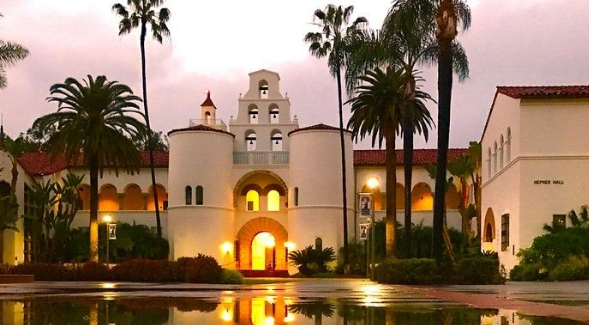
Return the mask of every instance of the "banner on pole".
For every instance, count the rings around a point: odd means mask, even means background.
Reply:
[[[366,240],[367,238],[368,231],[369,225],[368,223],[362,223],[364,224],[359,224],[360,228],[360,232],[359,239],[362,240]]]
[[[110,223],[106,226],[108,226],[108,239],[111,240],[115,240],[116,238],[116,224],[112,223]]]
[[[372,195],[369,193],[360,193],[360,197],[359,204],[360,204],[359,208],[360,212],[360,216],[365,217],[369,217],[371,216],[372,208]]]

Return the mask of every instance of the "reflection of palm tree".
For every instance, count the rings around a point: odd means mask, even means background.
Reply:
[[[146,62],[145,53],[145,41],[147,30],[147,25],[150,26],[153,38],[161,44],[164,37],[169,37],[170,32],[166,24],[170,17],[170,11],[166,8],[161,8],[157,13],[155,9],[162,4],[166,0],[127,0],[131,14],[126,7],[118,3],[112,7],[122,18],[119,24],[119,35],[130,33],[133,28],[140,27],[140,43],[142,78],[143,100],[146,124],[150,132],[145,138],[148,145],[151,176],[156,218],[158,238],[162,239],[162,233],[157,186],[155,177],[153,152],[154,150],[154,143],[151,139],[151,128],[148,109],[147,92]]]
[[[342,188],[343,237],[344,259],[343,264],[347,267],[349,263],[348,242],[348,233],[346,168],[343,114],[343,105],[341,85],[341,71],[344,66],[344,38],[348,35],[356,30],[358,24],[368,21],[363,17],[358,17],[350,26],[346,26],[354,9],[353,5],[344,8],[330,4],[324,10],[318,9],[314,12],[314,17],[320,21],[317,25],[321,28],[322,32],[310,32],[306,34],[304,41],[310,43],[309,51],[318,58],[328,57],[328,65],[332,76],[336,78],[338,97],[338,105],[340,138],[341,160]]]
[[[98,174],[106,167],[123,167],[128,173],[139,169],[141,159],[139,152],[129,136],[145,136],[147,130],[142,122],[143,118],[137,103],[141,99],[134,95],[129,87],[114,81],[110,82],[103,76],[98,76],[95,80],[90,74],[83,84],[73,78],[67,78],[64,83],[53,85],[50,90],[52,95],[47,101],[58,103],[58,111],[41,117],[35,121],[33,126],[41,129],[56,126],[57,130],[48,140],[49,149],[53,157],[64,152],[69,163],[76,163],[81,156],[85,166],[89,169],[90,179],[90,261],[98,262]],[[128,114],[139,114],[141,120],[135,118]]]
[[[314,319],[314,324],[318,325],[322,324],[322,317],[333,317],[336,309],[335,306],[323,299],[317,300],[306,302],[297,303],[293,304],[288,307],[289,311],[295,313],[300,314],[310,319]]]

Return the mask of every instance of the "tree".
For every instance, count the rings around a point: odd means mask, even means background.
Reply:
[[[349,258],[348,248],[347,185],[344,133],[343,112],[343,103],[341,85],[341,72],[344,67],[344,57],[345,53],[344,48],[344,38],[356,32],[360,24],[368,21],[363,17],[358,17],[352,24],[348,26],[354,7],[350,6],[343,8],[329,3],[324,10],[318,9],[314,12],[314,19],[319,20],[316,25],[321,28],[321,32],[310,32],[305,35],[304,41],[310,43],[309,50],[311,54],[318,58],[328,57],[328,65],[331,75],[336,78],[338,97],[338,106],[340,137],[341,161],[342,187],[342,201],[344,249],[344,266],[346,270],[350,259]]]
[[[386,192],[388,198],[386,202],[386,252],[387,258],[394,258],[396,254],[396,194],[396,161],[395,142],[396,132],[401,114],[402,103],[405,99],[405,88],[407,75],[400,70],[390,66],[384,71],[377,67],[372,71],[367,71],[366,75],[358,77],[361,82],[356,88],[356,96],[349,100],[352,114],[347,126],[352,129],[353,136],[362,140],[367,134],[372,134],[372,143],[374,147],[378,138],[378,147],[382,147],[383,138],[386,148],[385,160],[386,170]]]
[[[450,124],[452,87],[453,77],[453,54],[452,49],[453,43],[457,34],[457,27],[458,23],[462,23],[462,29],[465,30],[469,28],[471,19],[471,14],[468,6],[463,0],[439,0],[439,5],[435,21],[437,26],[436,31],[436,35],[438,42],[438,121],[437,125],[438,129],[437,148],[438,153],[436,165],[437,169],[435,185],[433,225],[434,230],[433,237],[433,256],[440,264],[442,256],[442,232],[444,213],[447,160],[448,156]]]
[[[23,46],[17,43],[0,40],[0,89],[6,88],[7,86],[6,67],[14,65],[17,61],[22,60],[29,55],[29,51]],[[1,13],[0,17],[2,17]]]
[[[147,128],[151,130],[148,107],[147,92],[146,59],[145,56],[145,41],[147,30],[147,25],[149,25],[154,39],[160,43],[162,43],[164,37],[169,37],[170,33],[167,24],[170,17],[170,11],[166,8],[160,8],[156,14],[156,9],[163,4],[165,0],[127,0],[128,9],[123,5],[119,3],[114,4],[112,8],[122,18],[119,24],[119,35],[129,34],[133,28],[140,27],[140,44],[141,60],[142,80],[143,100],[145,117]],[[162,238],[161,220],[158,201],[157,187],[154,168],[153,141],[145,140],[148,142],[149,158],[155,209],[158,238]]]
[[[69,163],[76,163],[80,161],[89,169],[90,179],[90,261],[98,262],[98,178],[102,173],[104,168],[114,168],[115,172],[121,167],[129,173],[139,170],[141,159],[140,154],[130,137],[146,136],[147,130],[145,125],[142,121],[144,116],[139,110],[138,102],[142,99],[134,95],[131,89],[127,86],[114,81],[107,81],[106,76],[99,76],[95,79],[88,74],[88,80],[84,80],[83,84],[73,78],[67,78],[64,83],[54,84],[50,89],[51,96],[46,99],[50,102],[58,102],[58,111],[41,117],[33,123],[33,128],[44,128],[56,126],[57,130],[49,139],[47,145],[52,158],[63,153]],[[135,118],[132,114],[137,114],[140,119]]]

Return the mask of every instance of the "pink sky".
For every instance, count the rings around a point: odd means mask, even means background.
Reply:
[[[369,19],[372,28],[378,28],[391,4],[389,0],[358,0],[345,2],[306,0],[289,3],[268,0],[248,1],[228,0],[206,1],[167,0],[165,4],[172,12],[170,23],[172,38],[161,45],[151,39],[147,41],[148,65],[148,95],[152,125],[155,130],[167,132],[172,129],[186,127],[189,119],[198,117],[200,105],[209,89],[218,110],[218,116],[226,122],[237,113],[237,97],[247,90],[249,72],[264,68],[278,72],[281,77],[281,92],[288,93],[291,103],[291,113],[297,115],[301,126],[323,123],[337,125],[337,102],[335,82],[329,75],[325,60],[319,60],[308,54],[308,47],[302,40],[305,32],[315,30],[311,24],[313,11],[330,3],[355,6],[354,17],[361,15]],[[469,56],[471,77],[461,85],[455,80],[452,106],[451,147],[466,147],[471,140],[479,140],[497,85],[559,85],[588,84],[589,58],[587,18],[589,13],[588,0],[469,0],[473,14],[471,30],[458,36]],[[4,0],[0,25],[3,40],[16,41],[31,50],[30,57],[7,69],[8,88],[0,91],[0,107],[6,132],[13,137],[29,128],[37,117],[55,111],[55,104],[46,102],[50,86],[71,76],[80,79],[101,74],[130,86],[136,94],[141,94],[138,32],[118,37],[118,17],[109,9],[117,1],[101,0]],[[425,83],[421,88],[437,98],[436,69],[424,70]],[[435,148],[435,131],[431,131],[429,144],[417,139],[416,147]],[[436,104],[429,104],[433,117],[437,116]],[[357,146],[367,148],[367,142]]]

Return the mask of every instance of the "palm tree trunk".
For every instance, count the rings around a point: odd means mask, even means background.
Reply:
[[[147,92],[146,69],[145,44],[146,26],[146,22],[142,20],[140,42],[142,73],[142,83],[143,99],[145,115],[146,124],[148,132],[152,133],[149,116],[148,107]],[[148,145],[150,169],[155,211],[156,219],[157,235],[160,240],[162,237],[162,231],[159,207],[159,203],[157,189],[154,166],[153,148],[154,144],[151,138],[151,133],[148,136]]]
[[[89,260],[92,262],[99,262],[98,255],[98,165],[94,158],[89,164],[90,180],[90,218],[89,222],[90,234],[90,253]]]
[[[396,203],[396,163],[395,130],[394,126],[392,126],[385,131],[386,155],[386,191],[387,195],[386,212],[386,223],[385,221],[386,229],[385,233],[386,241],[386,258],[396,258],[396,225],[397,221],[396,210],[397,210]]]
[[[442,233],[445,205],[446,179],[447,160],[449,143],[450,120],[452,85],[452,62],[451,39],[439,38],[439,44],[438,69],[438,115],[437,164],[434,201],[433,232],[433,257],[439,262],[441,261],[443,245]]]
[[[345,149],[343,115],[342,90],[341,87],[341,78],[340,69],[338,69],[336,74],[338,95],[339,123],[340,138],[341,160],[342,189],[342,201],[343,209],[342,213],[343,223],[343,246],[344,254],[343,260],[345,273],[347,273],[349,262],[348,233],[347,200],[347,177],[346,168]]]
[[[403,157],[404,155],[404,177],[405,189],[404,193],[405,198],[404,205],[404,224],[406,248],[405,254],[405,258],[411,258],[411,235],[412,215],[411,207],[412,199],[411,195],[412,189],[412,175],[413,153],[413,137],[414,139],[413,126],[411,112],[408,111],[405,117],[403,131],[404,129]]]

